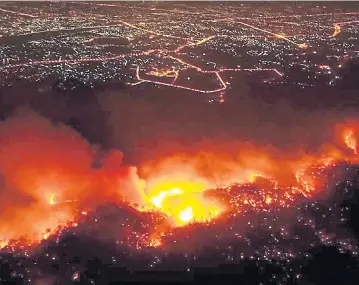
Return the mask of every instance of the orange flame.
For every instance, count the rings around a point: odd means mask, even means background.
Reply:
[[[334,31],[332,35],[331,36],[331,37],[335,37],[339,34],[341,33],[341,28],[339,24],[335,23],[334,26]]]
[[[354,154],[357,154],[357,140],[355,136],[354,137],[354,132],[351,130],[346,130],[344,133],[344,139],[346,146],[352,150],[353,150]]]
[[[299,150],[292,156],[275,151],[271,153],[254,145],[240,147],[240,152],[233,151],[230,155],[226,155],[226,151],[201,152],[198,156],[191,154],[167,158],[143,165],[141,169],[146,180],[139,178],[135,170],[119,167],[123,155],[118,153],[107,158],[101,171],[94,171],[91,167],[93,159],[88,145],[79,137],[77,143],[71,132],[70,138],[63,137],[55,130],[46,135],[51,127],[45,124],[45,134],[33,131],[23,132],[23,123],[13,122],[15,134],[21,133],[27,139],[14,137],[0,128],[2,140],[0,142],[0,164],[4,178],[18,190],[20,198],[31,197],[30,202],[12,201],[11,192],[1,196],[0,249],[6,246],[13,240],[25,238],[31,243],[36,244],[56,233],[59,229],[77,225],[77,214],[87,215],[86,199],[90,197],[95,200],[120,202],[127,201],[134,204],[140,200],[143,204],[136,208],[140,211],[159,211],[167,217],[166,227],[182,227],[195,223],[208,223],[231,211],[237,214],[248,208],[258,211],[265,208],[283,206],[290,206],[296,195],[313,196],[317,189],[317,178],[308,170],[313,166],[328,167],[341,160],[357,161],[357,149],[356,128],[351,124],[341,125],[338,133],[340,140],[323,146],[318,154],[310,155]],[[246,188],[252,182],[261,191],[250,191],[232,194],[228,203],[224,194],[220,197],[207,195],[210,188],[214,191],[222,186],[229,193],[234,183]],[[143,243],[153,247],[162,246],[162,227],[161,232],[155,226],[153,232],[145,236]],[[267,185],[263,185],[258,176],[274,184],[267,189]],[[280,191],[279,184],[290,190]],[[343,150],[344,143],[352,152]],[[33,147],[39,145],[41,140],[45,147]],[[22,141],[31,142],[25,146]],[[74,151],[65,157],[69,150]],[[97,189],[106,189],[103,193]],[[74,163],[82,159],[80,164]]]

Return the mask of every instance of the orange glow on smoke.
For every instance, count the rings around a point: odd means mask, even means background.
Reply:
[[[1,174],[4,182],[0,190],[0,240],[4,247],[4,241],[24,240],[29,244],[35,244],[64,228],[73,224],[76,220],[77,205],[69,201],[76,199],[83,199],[87,195],[85,190],[91,182],[88,175],[91,164],[91,149],[84,139],[71,129],[63,126],[56,127],[46,120],[30,112],[19,116],[15,116],[0,124],[0,135],[2,139],[0,143],[0,160]]]
[[[33,114],[24,118],[16,117],[0,124],[0,169],[5,182],[0,191],[0,250],[15,241],[25,239],[28,244],[37,244],[69,226],[73,227],[77,225],[79,216],[89,215],[91,208],[87,205],[97,205],[108,201],[119,204],[127,202],[141,213],[150,211],[163,213],[166,221],[164,225],[154,223],[152,231],[145,235],[139,235],[139,244],[154,247],[162,246],[162,236],[172,228],[188,226],[194,223],[208,223],[214,221],[225,213],[239,215],[247,210],[261,211],[278,207],[290,207],[298,196],[313,197],[321,184],[316,174],[310,170],[312,166],[323,169],[341,161],[357,162],[357,141],[358,129],[355,121],[339,125],[332,142],[322,143],[318,152],[309,153],[298,145],[292,153],[284,153],[271,148],[252,143],[224,142],[219,148],[202,147],[201,151],[159,158],[143,164],[140,169],[142,179],[135,168],[122,166],[122,154],[119,150],[110,152],[101,160],[103,168],[94,170],[92,166],[94,156],[91,148],[82,137],[69,128],[54,126],[49,122]],[[259,190],[243,190],[240,194],[231,192],[231,188],[234,184]],[[225,188],[226,192],[217,193],[220,187]]]

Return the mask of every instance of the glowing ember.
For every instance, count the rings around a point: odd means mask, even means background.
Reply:
[[[51,232],[49,229],[47,232],[43,234],[42,238],[45,240],[46,240],[51,236]]]
[[[265,200],[265,203],[270,204],[272,202],[272,198],[269,196],[267,196]]]
[[[165,237],[176,227],[190,227],[197,223],[215,223],[220,217],[239,216],[249,211],[258,213],[280,208],[289,208],[299,199],[306,197],[313,197],[324,182],[320,175],[322,171],[340,161],[358,161],[356,131],[355,124],[341,125],[337,142],[321,146],[320,152],[313,155],[301,152],[294,157],[289,157],[284,155],[280,158],[255,146],[240,147],[241,153],[233,159],[218,152],[202,152],[199,157],[183,154],[179,157],[169,157],[153,162],[154,166],[143,164],[141,170],[145,180],[141,179],[134,168],[121,167],[122,154],[115,151],[104,159],[101,171],[92,169],[91,165],[93,160],[90,148],[80,137],[76,140],[71,132],[69,137],[60,135],[56,129],[48,133],[52,125],[44,124],[44,133],[35,130],[31,123],[27,128],[24,122],[15,120],[12,124],[15,130],[14,135],[0,133],[5,139],[0,142],[0,164],[2,172],[8,183],[19,191],[15,193],[20,200],[12,199],[12,192],[5,192],[1,198],[0,249],[16,241],[25,240],[28,245],[37,244],[69,227],[76,227],[80,217],[90,215],[87,202],[98,204],[109,200],[116,204],[127,202],[141,215],[149,215],[152,221],[145,233],[135,233],[138,248],[163,246]],[[35,142],[27,146],[18,141]],[[27,197],[31,198],[28,203],[24,203]],[[18,133],[22,134],[22,138],[16,138]],[[74,155],[79,156],[77,160],[72,159]],[[26,133],[21,130],[30,128]],[[343,145],[352,150],[343,149]],[[75,152],[67,154],[70,149]],[[41,145],[37,149],[33,145]],[[73,163],[81,160],[77,165]]]
[[[151,237],[148,243],[149,248],[150,247],[160,247],[162,244],[162,242],[160,238],[158,237]]]

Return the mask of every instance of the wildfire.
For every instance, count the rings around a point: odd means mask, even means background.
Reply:
[[[183,192],[181,189],[177,188],[174,188],[167,191],[161,191],[158,195],[151,198],[151,202],[154,203],[152,204],[159,208],[162,208],[162,205],[165,198],[169,196],[173,196],[183,194]]]
[[[257,146],[246,145],[228,155],[213,151],[208,153],[204,150],[198,155],[180,155],[176,158],[164,158],[148,165],[144,163],[140,169],[141,176],[147,179],[141,179],[134,168],[125,168],[121,167],[122,153],[115,152],[104,159],[101,171],[92,169],[91,164],[93,160],[87,145],[80,138],[76,145],[73,134],[68,138],[60,137],[56,129],[49,137],[39,132],[23,132],[23,122],[14,122],[15,134],[21,133],[25,138],[18,139],[0,129],[0,136],[7,138],[0,142],[0,165],[4,176],[17,192],[10,188],[1,193],[0,250],[15,241],[24,240],[29,244],[37,244],[67,227],[76,227],[79,217],[91,215],[85,199],[92,199],[90,203],[99,203],[110,200],[116,203],[128,202],[141,214],[146,211],[151,217],[160,211],[162,220],[154,220],[148,232],[136,235],[139,247],[160,247],[164,243],[162,239],[173,228],[190,226],[196,223],[208,223],[217,221],[226,214],[231,215],[239,215],[250,210],[259,212],[282,207],[289,208],[298,197],[313,197],[321,184],[319,172],[339,161],[357,161],[357,130],[355,123],[340,125],[337,134],[338,141],[323,146],[318,154],[312,155],[298,151],[293,157],[269,152]],[[35,148],[39,141],[43,143],[43,147]],[[45,124],[46,133],[52,127]],[[18,141],[34,142],[27,145]],[[82,160],[84,165],[73,163]],[[344,145],[351,151],[342,150]],[[72,159],[75,155],[81,158]],[[69,149],[74,151],[68,155]],[[13,199],[14,194],[18,199]]]
[[[183,226],[193,222],[207,222],[216,217],[224,210],[219,204],[203,196],[203,191],[206,189],[205,184],[201,184],[200,182],[193,182],[184,180],[172,182],[170,177],[167,181],[162,179],[154,184],[152,183],[152,188],[150,188],[149,193],[148,200],[153,207],[159,211],[165,214],[173,220],[175,226]],[[169,189],[167,190],[161,190],[163,189]],[[150,194],[152,193],[158,193],[156,194]]]
[[[295,180],[283,180],[280,174],[276,176],[273,171],[276,166],[276,161],[257,151],[248,151],[242,161],[246,161],[246,167],[230,163],[225,163],[225,168],[228,173],[221,173],[217,171],[221,168],[220,162],[213,162],[217,167],[216,174],[221,175],[220,184],[225,188],[230,189],[231,185],[255,184],[258,178],[271,182],[271,186],[264,186],[260,183],[258,187],[268,187],[261,197],[255,197],[249,192],[242,196],[228,198],[231,204],[229,210],[227,204],[220,203],[212,197],[210,198],[205,196],[206,191],[217,187],[216,180],[206,179],[196,173],[193,169],[189,170],[175,161],[171,163],[164,162],[166,171],[162,170],[156,173],[155,178],[148,179],[147,198],[150,205],[149,209],[155,209],[167,215],[173,222],[173,227],[179,227],[194,223],[204,223],[209,222],[228,211],[239,211],[245,208],[261,209],[267,207],[288,207],[298,194],[309,198],[314,194],[320,182],[317,175],[312,168],[320,170],[333,165],[339,160],[354,161],[354,157],[342,153],[334,147],[325,146],[319,156],[304,156],[295,161],[287,161],[288,167],[292,169],[292,174]],[[353,130],[345,130],[343,139],[346,145],[356,153],[356,140]],[[277,192],[283,186],[288,192]],[[173,167],[173,171],[167,171]],[[270,187],[274,189],[269,191]]]
[[[6,240],[0,240],[0,249],[4,248],[4,247],[8,246],[8,241]]]
[[[145,235],[140,236],[140,237],[137,242],[136,248],[139,250],[144,247],[150,247],[157,248],[162,246],[161,234],[155,233],[154,233],[149,236]]]
[[[43,240],[47,240],[51,235],[52,234],[50,230],[47,230],[42,236]]]
[[[256,179],[260,177],[265,179],[269,181],[273,184],[275,185],[278,184],[278,181],[277,181],[272,177],[268,175],[262,174],[264,173],[260,173],[252,172],[254,173],[250,173],[248,178],[248,182],[251,183],[253,183],[257,180]]]
[[[353,150],[354,154],[357,154],[357,140],[355,136],[354,137],[354,132],[352,130],[348,130],[344,132],[344,139],[346,146],[352,150]]]
[[[193,208],[190,206],[186,207],[186,208],[179,212],[178,216],[179,220],[185,223],[187,223],[193,220],[194,216],[193,212]]]
[[[266,205],[267,204],[270,204],[272,202],[272,198],[269,196],[267,196],[265,200]]]
[[[305,170],[301,169],[295,173],[295,175],[296,179],[299,184],[300,185],[302,186],[304,191],[302,192],[304,196],[308,197],[307,196],[313,191],[314,191],[315,187],[314,183],[311,177],[305,173]]]
[[[162,244],[162,242],[160,238],[158,237],[152,237],[148,242],[147,246],[152,247],[160,247]]]

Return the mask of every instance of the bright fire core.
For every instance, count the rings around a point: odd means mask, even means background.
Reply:
[[[206,188],[206,184],[202,182],[180,181],[175,181],[163,180],[155,182],[149,192],[148,199],[149,203],[155,208],[168,216],[172,219],[175,226],[183,226],[195,222],[207,222],[216,217],[225,209],[218,202],[209,199],[204,196],[202,191]]]

